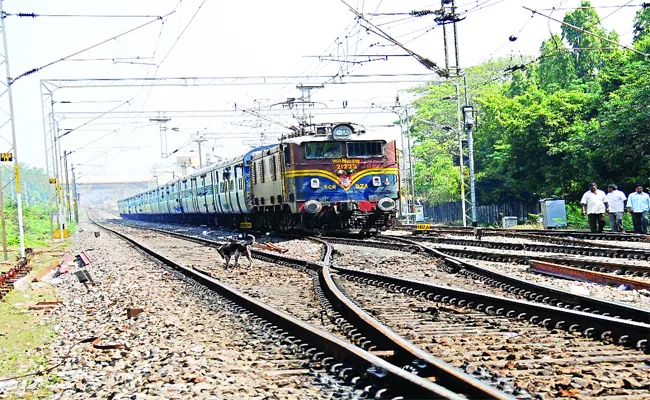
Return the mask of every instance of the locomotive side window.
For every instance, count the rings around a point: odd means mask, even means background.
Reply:
[[[257,163],[255,162],[253,162],[251,168],[250,167],[250,172],[253,184],[257,184],[257,170],[256,172]]]
[[[277,180],[277,166],[276,159],[275,155],[271,157],[270,162],[270,168],[271,178],[273,181]]]
[[[259,172],[260,182],[264,183],[265,181],[265,160],[263,159],[262,158],[259,162]]]
[[[335,158],[342,157],[342,144],[339,142],[307,142],[304,146],[306,159],[329,158]]]
[[[238,178],[238,190],[241,191],[243,190],[243,178]]]
[[[383,155],[383,142],[377,141],[370,142],[347,142],[347,157],[378,157]]]

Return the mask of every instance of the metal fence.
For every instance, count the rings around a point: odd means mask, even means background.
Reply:
[[[481,205],[477,206],[477,218],[480,225],[487,224],[493,225],[500,224],[503,216],[512,216],[517,217],[519,223],[531,219],[530,214],[539,214],[541,211],[539,202],[529,203],[516,202],[497,205]],[[424,213],[425,219],[435,223],[457,223],[462,221],[462,203],[460,201],[437,204],[424,204]],[[471,218],[467,223],[471,225]]]

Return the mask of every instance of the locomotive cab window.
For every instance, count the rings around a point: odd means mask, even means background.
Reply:
[[[383,146],[384,142],[378,141],[370,141],[368,142],[350,142],[346,143],[347,149],[347,157],[379,157],[383,155]]]
[[[305,156],[307,159],[330,158],[335,158],[342,157],[342,143],[338,142],[309,142],[304,144]]]

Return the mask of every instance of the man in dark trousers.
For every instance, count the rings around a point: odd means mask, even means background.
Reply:
[[[643,185],[637,184],[634,192],[629,195],[627,205],[632,217],[634,229],[635,233],[639,234],[643,233],[648,234],[648,221],[647,219],[650,208],[650,196],[643,191]]]
[[[587,215],[591,232],[602,233],[605,224],[604,215],[609,209],[608,201],[606,195],[603,191],[598,189],[596,183],[591,183],[589,191],[585,192],[581,200],[582,212],[583,217],[586,213]]]

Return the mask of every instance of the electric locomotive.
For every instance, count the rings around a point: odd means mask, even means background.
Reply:
[[[179,222],[210,223],[221,226],[287,231],[295,229],[313,232],[333,232],[372,233],[387,229],[392,225],[399,193],[399,180],[396,142],[367,132],[362,126],[350,123],[310,125],[281,139],[279,143],[254,149],[242,155],[203,169],[147,192],[118,202],[120,213],[125,218]]]

